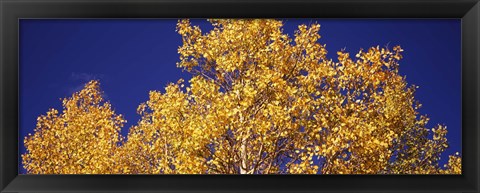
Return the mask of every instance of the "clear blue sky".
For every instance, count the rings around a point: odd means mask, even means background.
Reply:
[[[37,116],[44,114],[50,108],[62,109],[60,98],[68,97],[74,92],[79,90],[89,80],[98,79],[107,99],[111,102],[117,113],[124,115],[128,122],[122,131],[123,136],[127,134],[128,128],[139,120],[136,110],[139,104],[147,100],[149,91],[154,90],[163,91],[168,82],[175,82],[180,78],[189,79],[190,75],[175,66],[178,59],[177,49],[181,43],[181,37],[175,31],[177,19],[70,20],[23,19],[20,22],[20,74],[19,153],[24,154],[23,138],[35,128]],[[400,64],[400,73],[407,76],[408,83],[420,86],[416,93],[416,97],[423,105],[419,113],[428,115],[431,119],[428,126],[432,127],[438,124],[445,124],[449,132],[447,136],[451,146],[442,156],[442,166],[448,159],[448,155],[461,151],[461,21],[457,19],[380,19],[285,19],[284,32],[292,34],[299,24],[315,21],[321,24],[320,43],[326,44],[330,57],[336,59],[336,51],[345,48],[348,52],[357,53],[359,49],[378,45],[383,46],[401,45],[404,50],[404,58]],[[204,32],[212,28],[206,20],[193,20],[193,24],[200,25]],[[24,172],[19,155],[19,173]]]

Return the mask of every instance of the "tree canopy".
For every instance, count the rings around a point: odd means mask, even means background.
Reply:
[[[63,100],[63,112],[52,109],[45,115],[40,116],[34,134],[25,137],[26,154],[22,155],[23,163],[28,173],[61,174],[111,173],[130,174],[457,174],[461,173],[461,158],[458,154],[450,156],[448,163],[443,167],[439,165],[440,155],[448,147],[446,126],[440,125],[433,128],[426,128],[429,118],[417,112],[421,105],[414,97],[416,86],[407,84],[406,79],[398,73],[403,50],[400,46],[380,48],[379,46],[360,51],[353,56],[342,50],[338,51],[336,60],[327,57],[326,46],[320,43],[320,24],[300,25],[292,38],[282,31],[283,21],[266,19],[211,19],[213,29],[204,34],[198,26],[192,26],[188,19],[178,21],[177,31],[182,37],[183,45],[177,49],[180,56],[177,66],[194,76],[186,83],[181,79],[166,86],[165,92],[153,91],[149,92],[149,100],[139,106],[137,110],[141,117],[137,124],[130,128],[126,140],[119,132],[125,120],[114,112],[110,104],[103,100],[98,81],[94,80],[86,84],[84,89]]]

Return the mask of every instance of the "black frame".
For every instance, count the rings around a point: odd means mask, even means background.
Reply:
[[[303,0],[179,0],[48,0],[0,0],[0,160],[0,192],[178,192],[369,192],[479,192],[480,154],[479,110],[480,98],[479,79],[480,71],[480,0]],[[180,18],[319,18],[323,17],[338,18],[462,18],[462,119],[463,175],[291,175],[251,175],[247,176],[235,175],[61,175],[18,175],[18,65],[18,19],[23,18]]]

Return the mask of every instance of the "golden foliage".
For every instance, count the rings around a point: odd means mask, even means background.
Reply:
[[[117,149],[117,143],[122,141],[119,132],[125,121],[121,115],[116,115],[109,103],[103,101],[98,81],[90,81],[83,90],[76,93],[71,97],[63,100],[63,111],[60,115],[56,109],[50,109],[47,114],[38,117],[34,135],[30,135],[25,138],[24,142],[27,152],[22,157],[24,167],[28,173],[39,174],[105,174],[114,173],[115,164],[113,156]]]
[[[189,86],[185,86],[183,80],[168,85],[165,92],[151,91],[147,102],[139,106],[138,111],[142,118],[137,125],[131,128],[126,140],[121,140],[119,131],[124,120],[112,111],[108,102],[103,103],[95,81],[89,83],[83,90],[64,101],[64,112],[60,116],[54,109],[39,118],[35,134],[25,140],[27,151],[23,156],[24,165],[29,173],[66,173],[181,174],[318,174],[461,174],[461,158],[457,155],[451,157],[444,170],[439,165],[440,154],[448,147],[445,126],[439,125],[433,129],[425,128],[429,118],[420,115],[416,110],[422,106],[414,97],[416,86],[408,86],[405,78],[398,74],[399,62],[402,58],[400,46],[389,48],[372,47],[367,50],[361,50],[353,57],[343,51],[337,52],[337,61],[327,58],[325,45],[318,44],[320,25],[300,25],[293,38],[283,33],[281,21],[260,19],[246,20],[215,20],[210,20],[215,29],[203,34],[199,27],[190,25],[189,20],[179,20],[176,31],[182,36],[183,44],[178,50],[181,59],[176,65],[195,75],[189,81]]]

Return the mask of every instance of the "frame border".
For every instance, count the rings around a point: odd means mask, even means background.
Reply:
[[[480,104],[480,4],[478,0],[318,0],[187,0],[38,0],[0,0],[0,192],[178,192],[340,192],[479,192],[480,154],[479,148]],[[215,17],[220,18],[313,18],[317,17],[340,18],[462,18],[462,163],[463,171],[462,175],[297,175],[154,175],[18,175],[18,98],[18,19],[23,18],[180,18],[178,17],[201,18]]]

